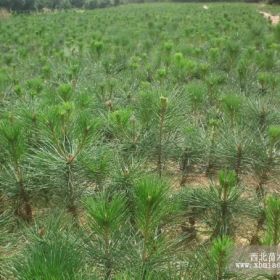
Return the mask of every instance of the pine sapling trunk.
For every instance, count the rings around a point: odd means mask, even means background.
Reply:
[[[222,189],[220,206],[221,208],[221,219],[220,223],[218,223],[214,231],[212,238],[215,238],[221,235],[221,228],[222,226],[224,230],[226,228],[226,224],[228,223],[227,219],[228,209],[227,201],[228,195],[228,186],[226,185],[222,186],[221,185]],[[229,234],[229,232],[226,232],[226,234]]]
[[[160,120],[159,136],[159,140],[158,155],[158,169],[159,175],[161,178],[162,174],[162,156],[163,158],[162,151],[162,141],[163,133],[164,117],[164,113],[161,109]]]
[[[73,159],[72,161],[70,156],[66,165],[66,172],[67,190],[67,208],[69,212],[73,217],[76,222],[78,218],[78,216],[77,208],[75,204],[74,190],[74,186],[72,170],[73,166]]]
[[[158,153],[158,161],[157,166],[159,177],[163,176],[162,175],[163,163],[163,143],[164,129],[165,119],[167,107],[167,103],[168,101],[166,97],[161,97],[160,100],[160,117],[159,130],[159,134]]]
[[[186,183],[188,175],[189,167],[189,159],[187,147],[183,153],[182,158],[182,177],[180,182],[180,186],[182,186]]]
[[[194,217],[195,216],[191,216],[190,218],[189,216],[190,231],[191,238],[194,238],[192,239],[196,238],[196,231],[195,227],[196,221]]]
[[[104,235],[105,251],[105,275],[104,279],[106,280],[110,279],[110,278],[112,271],[112,263],[110,249],[110,239],[109,228],[107,227],[106,226]]]
[[[267,172],[262,172],[261,176],[256,188],[256,193],[259,199],[262,200],[264,197],[265,196],[264,187],[268,179],[268,177],[266,173]]]
[[[235,167],[235,171],[237,178],[238,181],[240,181],[241,168],[241,164],[243,153],[242,145],[240,144],[237,145],[236,162]]]
[[[145,226],[143,234],[143,243],[142,260],[142,278],[140,279],[144,280],[146,279],[147,271],[147,264],[149,259],[148,244],[150,240],[150,232],[151,214],[152,208],[149,206],[146,213],[145,222]]]
[[[264,132],[266,128],[267,118],[267,112],[264,107],[263,109],[262,107],[262,109],[259,116],[259,126],[261,131]]]
[[[28,194],[26,191],[23,178],[22,171],[20,167],[18,162],[16,160],[16,174],[18,179],[19,197],[19,205],[17,209],[16,208],[16,213],[24,220],[28,222],[31,222],[33,218],[32,209],[29,198]]]
[[[269,177],[268,175],[270,170],[273,163],[273,145],[270,145],[269,152],[269,154],[266,165],[264,169],[265,170],[262,170],[261,174],[256,190],[257,195],[262,201],[264,198],[265,194],[264,187],[267,182]]]
[[[218,260],[217,264],[218,266],[217,271],[217,275],[216,279],[219,280],[224,280],[223,273],[224,275],[224,271],[223,267],[224,263],[223,259],[224,257],[222,252],[221,255]]]
[[[256,230],[251,239],[250,242],[251,245],[256,245],[260,244],[260,241],[259,234],[263,227],[265,220],[265,215],[263,212],[258,219],[257,224]]]
[[[189,216],[188,214],[188,226],[184,225],[181,226],[182,231],[187,234],[188,238],[188,240],[192,240],[195,239],[197,234],[195,226],[196,224],[196,220],[194,216],[193,209],[191,209],[191,212]]]
[[[255,232],[252,237],[250,243],[252,245],[256,245],[260,244],[260,241],[259,234],[261,231],[263,229],[266,218],[265,211],[262,211],[258,219],[257,220],[257,224]],[[265,202],[265,197],[263,192],[261,193],[257,193],[259,199],[259,203],[263,203],[263,204],[265,208],[266,203]]]
[[[21,178],[18,183],[19,189],[19,196],[20,204],[17,210],[16,210],[18,215],[24,220],[28,222],[31,222],[33,218],[32,209],[30,202],[29,197],[25,189],[23,180]]]
[[[209,154],[208,158],[208,162],[206,170],[206,176],[209,177],[213,174],[213,169],[214,165],[213,162],[213,158],[215,142],[215,129],[216,128],[212,127],[211,136],[211,141]]]
[[[215,269],[214,274],[212,279],[218,280],[222,280],[229,279],[233,276],[225,275],[229,273],[227,273],[227,266],[229,258],[232,252],[233,247],[233,243],[232,240],[225,236],[223,236],[213,241],[213,243],[212,247],[210,251],[210,256],[214,263],[214,267]]]

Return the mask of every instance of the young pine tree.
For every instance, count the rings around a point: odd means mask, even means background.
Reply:
[[[83,273],[83,269],[84,265],[81,248],[81,244],[79,244],[79,238],[75,234],[72,227],[68,225],[65,225],[65,219],[68,223],[71,222],[59,213],[56,212],[44,221],[35,221],[34,227],[26,229],[25,235],[29,241],[20,254],[15,256],[13,267],[14,277],[19,280],[38,279],[54,280],[65,279],[71,280],[78,279],[86,279]]]
[[[128,254],[128,248],[124,248],[124,238],[130,239],[127,237],[128,232],[126,226],[128,218],[127,204],[126,200],[122,195],[116,194],[112,196],[107,191],[103,191],[95,196],[87,198],[84,203],[86,210],[89,223],[89,235],[86,240],[88,250],[89,258],[99,270],[100,275],[102,275],[102,279],[111,279],[114,274],[122,269],[124,265],[125,255]],[[126,245],[130,245],[128,241]]]
[[[137,279],[154,279],[150,277],[156,272],[166,268],[174,256],[174,254],[178,248],[176,239],[170,242],[164,232],[163,228],[166,223],[169,216],[174,209],[168,206],[170,203],[168,196],[168,185],[163,181],[156,177],[145,176],[137,182],[134,191],[135,215],[135,225],[137,230],[136,234],[137,246],[137,251],[139,251],[140,257],[138,261],[138,266]]]
[[[85,190],[92,182],[100,180],[88,158],[97,149],[97,130],[99,124],[97,120],[93,119],[91,114],[87,111],[81,111],[80,108],[76,108],[72,87],[67,84],[59,86],[58,92],[60,99],[60,103],[52,106],[43,111],[40,121],[41,129],[41,149],[34,149],[34,154],[32,158],[31,172],[35,175],[33,179],[39,186],[47,191],[48,195],[56,199],[60,200],[74,217],[78,217],[78,202]]]
[[[30,196],[28,188],[28,175],[26,165],[27,146],[25,140],[24,130],[21,123],[13,117],[10,119],[3,120],[0,124],[0,141],[2,148],[2,153],[4,160],[2,168],[0,170],[1,173],[0,178],[0,186],[3,193],[7,196],[12,198],[15,206],[15,212],[19,217],[28,222],[32,221],[32,209]]]
[[[196,189],[186,192],[183,202],[186,208],[186,213],[192,216],[196,220],[202,220],[207,224],[211,231],[211,238],[227,235],[230,236],[235,236],[236,219],[241,216],[254,217],[256,216],[256,208],[253,202],[242,198],[242,189],[237,184],[237,180],[235,172],[226,170],[219,173],[219,185],[212,185],[207,189]]]

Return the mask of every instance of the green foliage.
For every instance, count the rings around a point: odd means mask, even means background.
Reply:
[[[219,185],[210,186],[208,189],[196,189],[185,193],[183,201],[186,213],[197,219],[202,219],[207,224],[211,231],[211,236],[216,237],[226,235],[233,236],[235,233],[236,220],[241,216],[247,216],[253,218],[257,216],[257,210],[256,205],[253,201],[249,201],[241,197],[242,191],[241,187],[237,185],[236,175],[235,172],[229,171],[221,171],[219,174]]]
[[[9,251],[14,250],[14,246],[16,235],[12,232],[11,232],[14,225],[11,212],[7,210],[3,212],[3,209],[0,209],[0,279],[4,279],[8,278],[8,274],[10,277],[10,265],[9,260],[10,262],[10,258]],[[3,206],[3,204],[2,197],[0,197],[1,206]]]
[[[119,5],[121,1],[115,1],[112,3],[108,0],[101,0],[103,1],[97,0],[1,0],[0,6],[13,11],[20,12],[29,12],[34,10],[49,9],[59,9],[80,8],[93,9],[98,8],[102,8],[113,5]]]
[[[169,242],[161,229],[166,224],[168,216],[171,214],[171,209],[166,207],[166,203],[169,201],[167,184],[158,178],[149,176],[146,176],[138,180],[132,190],[133,196],[129,202],[122,193],[112,193],[107,190],[85,200],[85,206],[89,222],[89,228],[92,233],[85,239],[90,260],[100,269],[101,276],[107,279],[116,274],[121,277],[126,270],[127,275],[136,279],[141,278],[149,279],[154,277],[156,270],[160,273],[162,268],[170,262],[170,253],[176,251],[177,241]]]
[[[22,218],[27,221],[32,221],[32,210],[26,184],[27,181],[26,168],[23,157],[26,156],[26,149],[25,136],[23,132],[22,125],[19,121],[13,120],[13,116],[10,120],[4,120],[0,125],[0,129],[1,133],[0,140],[1,143],[4,148],[4,154],[6,158],[3,164],[3,168],[0,170],[1,174],[0,185],[0,189],[4,194],[13,198],[15,205],[15,213]]]
[[[184,136],[184,141],[181,150],[180,165],[182,173],[182,179],[180,183],[182,185],[184,185],[186,181],[188,176],[192,173],[196,171],[196,166],[203,165],[205,160],[207,160],[206,155],[207,157],[208,148],[207,144],[210,144],[206,141],[207,134],[204,129],[200,129],[191,126],[185,129]]]
[[[99,264],[103,269],[104,279],[110,279],[112,273],[114,273],[119,268],[124,264],[121,264],[123,255],[122,249],[122,239],[124,239],[126,232],[125,225],[127,218],[127,212],[126,201],[124,197],[120,195],[115,195],[111,198],[108,193],[104,192],[96,196],[86,199],[85,204],[89,221],[90,230],[97,236],[89,241],[89,252],[90,258],[93,258],[94,265]]]
[[[228,117],[229,117],[230,125],[233,129],[233,127],[236,121],[236,119],[242,108],[242,99],[240,96],[232,94],[228,94],[223,97],[221,101],[222,103],[223,110]]]
[[[1,133],[1,139],[2,145],[5,145],[6,151],[8,151],[10,157],[12,161],[17,162],[21,159],[25,151],[25,147],[23,131],[21,124],[17,121],[2,120],[0,127]]]
[[[137,183],[135,190],[135,205],[136,209],[135,211],[136,223],[144,238],[149,239],[159,225],[165,215],[167,210],[165,206],[166,200],[167,185],[156,178],[150,177],[145,177]]]
[[[215,275],[215,279],[227,279],[231,278],[231,276],[227,274],[227,267],[229,260],[229,258],[232,252],[233,246],[233,241],[229,238],[225,236],[226,237],[221,237],[214,240],[212,245],[210,249],[209,255],[213,264],[213,268]],[[227,178],[231,181],[232,179]]]
[[[266,202],[265,215],[266,231],[265,236],[263,242],[266,245],[278,245],[280,241],[280,198],[271,196],[267,198]]]
[[[276,144],[280,139],[280,126],[273,125],[269,127],[268,132],[270,139],[270,140],[272,144]]]
[[[207,246],[200,247],[194,254],[190,259],[188,264],[187,275],[192,279],[196,279],[201,280],[205,278],[213,280],[232,279],[249,279],[239,274],[230,272],[228,268],[229,262],[231,258],[234,245],[233,240],[227,236],[222,236],[215,239]]]
[[[198,108],[203,105],[206,101],[207,95],[207,89],[205,85],[201,83],[197,82],[192,82],[186,86],[186,93],[194,109],[194,110]]]
[[[222,98],[222,103],[226,112],[230,112],[228,113],[231,114],[231,115],[239,111],[242,104],[241,98],[239,96],[233,95],[227,95]]]
[[[167,219],[174,209],[171,207],[166,207],[167,203],[171,203],[168,197],[168,185],[160,179],[156,177],[146,176],[139,180],[136,184],[134,191],[134,206],[135,212],[132,214],[135,218],[135,223],[140,235],[140,264],[139,271],[136,275],[142,279],[149,279],[154,277],[154,272],[159,271],[167,265],[170,264],[172,252],[178,250],[178,240],[169,241],[162,232],[162,227],[166,224]]]
[[[125,221],[126,203],[124,197],[115,195],[111,200],[106,193],[102,193],[95,197],[91,197],[86,200],[85,205],[89,218],[91,222],[90,224],[93,231],[99,234],[104,236],[108,233],[115,233],[115,231],[120,230],[120,225]]]
[[[41,225],[35,224],[34,228],[29,233],[29,238],[34,241],[27,245],[20,257],[19,255],[15,261],[15,272],[16,279],[20,279],[25,280],[34,278],[37,279],[70,279],[82,279],[82,275],[83,259],[80,254],[79,244],[77,238],[67,229],[63,229],[61,222],[62,216],[60,215],[55,216],[51,216],[51,219],[46,221],[46,225]]]
[[[0,48],[3,54],[0,59],[0,278],[9,279],[195,279],[242,279],[242,274],[229,275],[226,266],[232,243],[227,236],[240,238],[265,240],[272,243],[272,226],[277,219],[271,218],[277,211],[270,201],[265,208],[266,194],[275,198],[273,192],[279,183],[279,147],[280,101],[278,28],[257,13],[255,5],[239,4],[209,3],[204,7],[200,4],[159,4],[127,5],[110,9],[90,11],[85,9],[122,4],[122,1],[85,0],[37,0],[33,1],[5,1],[15,5],[12,9],[28,9],[21,5],[31,3],[39,13],[15,15],[0,20]],[[57,224],[54,208],[68,211]],[[68,8],[74,6],[79,9],[63,11],[49,11]],[[268,212],[265,222],[263,207]],[[26,233],[26,226],[33,232]],[[273,10],[265,5],[264,10]]]

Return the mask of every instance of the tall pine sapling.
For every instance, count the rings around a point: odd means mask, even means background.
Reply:
[[[0,125],[0,139],[3,149],[3,153],[5,156],[5,160],[3,169],[1,171],[1,187],[4,193],[8,196],[12,196],[14,200],[16,206],[15,213],[24,220],[28,222],[32,221],[32,209],[30,197],[28,190],[26,174],[26,169],[24,161],[27,151],[27,147],[25,142],[25,138],[22,125],[18,120],[13,118],[9,120],[3,120]]]
[[[112,275],[122,268],[123,254],[128,253],[121,251],[124,249],[123,242],[124,237],[128,238],[126,235],[125,229],[128,216],[127,205],[126,199],[121,195],[118,194],[112,195],[105,191],[100,193],[96,196],[87,198],[84,203],[89,223],[90,230],[92,232],[87,240],[90,258],[94,258],[94,266],[96,264],[102,268],[102,274],[104,279],[111,279]]]
[[[234,236],[235,233],[236,221],[240,216],[246,217],[255,217],[257,214],[257,209],[253,201],[242,199],[242,189],[237,184],[237,180],[235,172],[226,170],[219,173],[219,184],[210,186],[208,189],[199,189],[189,190],[184,194],[183,202],[185,209],[187,215],[191,215],[196,220],[202,220],[207,224],[211,231],[211,238],[214,238],[225,235]]]

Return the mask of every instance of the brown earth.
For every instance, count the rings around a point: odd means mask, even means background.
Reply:
[[[264,18],[268,19],[271,23],[272,25],[276,25],[279,24],[280,20],[280,16],[278,15],[273,15],[269,13],[263,11],[259,11],[259,13],[263,15]]]
[[[4,20],[7,19],[12,15],[5,9],[1,9],[0,7],[0,20]]]

